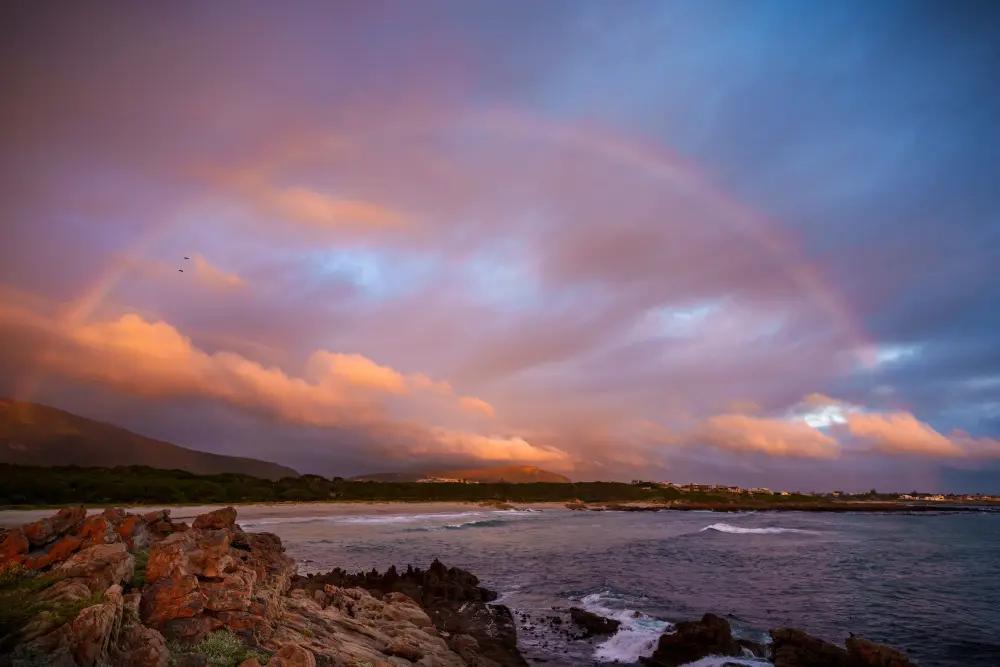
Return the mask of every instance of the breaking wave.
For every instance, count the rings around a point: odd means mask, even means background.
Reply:
[[[726,523],[715,523],[701,529],[700,532],[711,531],[734,534],[771,534],[794,533],[814,534],[815,531],[793,528],[773,527],[747,528],[733,525]]]
[[[660,636],[663,632],[672,627],[670,623],[631,609],[614,607],[625,602],[608,590],[584,596],[581,600],[581,607],[595,614],[620,621],[621,625],[618,631],[608,639],[596,646],[593,656],[597,662],[636,663],[641,657],[648,656],[653,652]]]

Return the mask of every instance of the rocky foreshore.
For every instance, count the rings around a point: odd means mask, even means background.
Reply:
[[[434,561],[428,568],[352,574],[336,569],[326,574],[300,576],[275,534],[244,532],[236,522],[236,509],[225,508],[197,516],[190,525],[172,520],[168,510],[133,514],[114,508],[89,516],[83,507],[63,509],[51,517],[0,532],[0,666],[95,667],[176,666],[288,667],[429,666],[520,667],[528,664],[518,650],[515,618],[473,574]],[[646,664],[661,667],[680,665],[711,655],[768,658],[778,667],[905,667],[912,664],[898,651],[852,636],[844,649],[791,629],[773,630],[767,647],[733,638],[726,620],[709,614],[700,620],[679,624],[662,637]],[[615,633],[619,623],[574,607],[568,620],[581,628],[580,638]]]

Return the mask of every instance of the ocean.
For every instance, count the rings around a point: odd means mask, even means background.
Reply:
[[[668,622],[698,618],[707,611],[726,616],[740,635],[760,640],[771,627],[792,626],[841,644],[851,632],[902,648],[921,666],[1000,665],[1000,513],[894,514],[736,513],[686,512],[579,512],[550,506],[529,512],[493,510],[466,506],[362,505],[337,508],[337,512],[306,516],[267,516],[243,521],[244,527],[278,533],[304,571],[385,569],[389,566],[426,566],[435,558],[473,572],[516,613],[523,652],[533,663],[583,665],[617,660],[627,664],[648,653]],[[540,621],[553,607],[581,606],[623,621],[623,629],[611,639],[572,643]]]
[[[841,644],[851,632],[903,649],[920,666],[1000,665],[1000,513],[864,514],[661,512],[655,513],[570,511],[556,505],[535,506],[533,511],[511,511],[456,504],[308,504],[240,507],[239,523],[247,530],[269,531],[279,535],[302,572],[317,572],[339,567],[352,571],[428,565],[434,558],[473,572],[515,612],[523,654],[535,665],[631,664],[651,652],[656,639],[671,623],[711,612],[727,617],[738,635],[760,641],[771,627],[791,626]],[[623,621],[622,629],[611,637],[572,642],[543,618],[574,604]],[[192,516],[203,508],[176,508],[174,517]]]

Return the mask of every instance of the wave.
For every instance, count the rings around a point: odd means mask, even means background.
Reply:
[[[623,604],[624,600],[609,591],[585,595],[580,601],[580,606],[593,613],[619,621],[621,625],[616,633],[596,646],[593,656],[599,662],[636,663],[642,657],[651,655],[661,634],[672,627],[670,623],[631,609],[608,606]]]
[[[699,532],[712,531],[734,534],[771,534],[794,533],[814,534],[816,531],[795,528],[773,527],[747,528],[733,525],[726,523],[715,523],[701,529]]]
[[[762,658],[745,658],[714,656],[709,656],[683,665],[680,667],[725,667],[729,665],[737,665],[749,667],[766,667],[772,665],[772,663]]]
[[[509,522],[502,519],[486,519],[454,524],[449,524],[443,527],[444,529],[453,530],[478,527],[495,527],[504,525]]]

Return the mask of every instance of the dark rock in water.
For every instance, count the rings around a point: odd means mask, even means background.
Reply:
[[[571,607],[569,612],[574,623],[586,630],[586,636],[589,637],[596,635],[604,635],[616,633],[621,624],[619,620],[609,619],[581,608],[575,607]]]
[[[771,631],[773,656],[772,661],[775,667],[850,667],[847,651],[840,647],[812,636],[800,630],[789,628],[782,628]]]
[[[741,646],[733,639],[729,623],[724,619],[713,614],[705,614],[700,621],[681,622],[676,625],[676,631],[661,635],[657,647],[652,656],[643,659],[644,664],[656,667],[676,667],[711,655],[722,656],[742,656]]]
[[[852,667],[917,667],[903,653],[893,648],[870,641],[861,637],[852,636],[846,641],[848,661]]]
[[[415,600],[431,619],[438,631],[452,636],[453,649],[465,658],[473,652],[504,667],[526,667],[526,662],[517,648],[517,632],[513,616],[507,606],[486,604],[497,598],[495,592],[480,586],[478,578],[466,571],[454,567],[450,568],[435,560],[427,570],[410,566],[402,574],[391,566],[383,575],[374,570],[352,574],[338,568],[326,574],[297,577],[292,585],[310,592],[322,589],[327,584],[345,588],[358,587],[382,597],[393,593],[402,593]],[[464,635],[473,640],[458,638]]]

